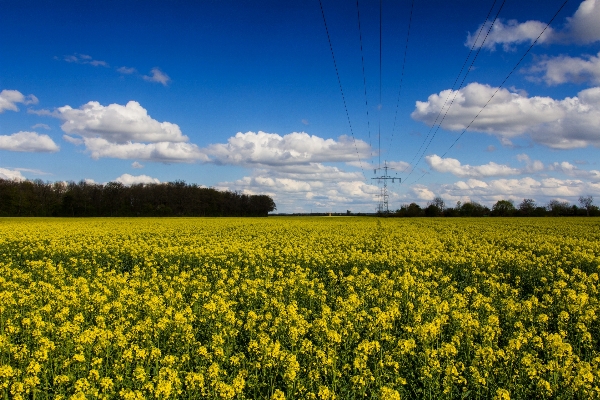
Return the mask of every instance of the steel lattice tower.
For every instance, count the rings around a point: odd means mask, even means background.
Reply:
[[[387,189],[389,179],[393,184],[396,179],[401,183],[401,178],[389,176],[388,170],[393,170],[394,168],[388,166],[386,160],[383,167],[374,168],[374,172],[376,175],[378,170],[382,170],[384,171],[383,175],[371,178],[378,181],[378,183],[383,183],[383,187],[381,189],[380,198],[380,202],[378,206],[378,212],[381,213],[389,214],[389,197]]]

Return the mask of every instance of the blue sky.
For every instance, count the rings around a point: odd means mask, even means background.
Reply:
[[[553,0],[543,2],[491,1],[382,1],[381,52],[380,47],[379,1],[359,0],[360,32],[356,2],[321,0],[344,94],[342,98],[318,0],[292,2],[270,1],[123,1],[84,2],[0,1],[0,172],[0,178],[133,183],[182,180],[210,187],[273,195],[279,212],[318,211],[375,211],[381,191],[373,170],[386,160],[393,169],[390,174],[403,180],[390,185],[390,209],[413,201],[423,205],[437,195],[453,206],[457,201],[476,201],[490,206],[500,198],[519,202],[530,197],[542,205],[553,199],[575,203],[582,194],[600,199],[600,169],[597,156],[600,145],[600,1],[569,1],[505,83],[499,87],[564,2]],[[411,7],[412,19],[408,43],[407,37]]]

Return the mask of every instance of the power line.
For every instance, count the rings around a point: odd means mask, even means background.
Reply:
[[[359,152],[356,143],[355,137],[353,131],[351,122],[343,89],[334,53],[326,20],[322,3],[322,0],[319,0],[320,7],[325,28],[332,57],[337,78],[347,118],[354,145],[363,176],[366,179]]]
[[[359,34],[362,68],[363,79],[364,91],[365,103],[367,119],[368,134],[369,142],[369,148],[372,149],[369,112],[368,103],[367,90],[365,68],[364,57],[362,35],[362,30],[361,28],[360,17],[359,0],[357,0],[356,3]],[[373,155],[372,150],[371,152],[371,158]]]
[[[475,61],[487,39],[506,1],[507,0],[503,0],[503,1],[493,21],[490,25],[487,32],[485,37],[475,55],[465,75],[462,80],[460,85],[456,91],[454,91],[454,96],[433,134],[427,145],[421,154],[419,158],[415,164],[415,168],[419,163],[432,142],[446,117],[456,98],[458,94],[458,91],[462,88],[465,81]],[[413,168],[406,178],[407,180],[415,169]],[[440,113],[443,109],[443,106],[440,111]]]
[[[400,96],[402,87],[406,61],[407,50],[409,41],[412,22],[413,11],[414,5],[414,0],[412,0],[411,5],[408,29],[404,52],[403,62],[402,66],[400,83],[399,88],[396,106],[393,127],[389,144],[388,149],[391,149],[392,144],[394,137],[395,128],[396,124],[399,105]]]
[[[488,12],[485,20],[478,31],[476,38],[471,47],[467,56],[464,61],[459,73],[456,78],[450,90],[454,90],[459,79],[462,74],[467,63],[470,58],[476,44],[480,36],[483,31],[485,25],[488,21],[491,14],[495,6],[497,0],[494,0],[493,3]],[[420,152],[423,146],[426,142],[435,126],[442,112],[445,107],[450,96],[450,92],[445,100],[443,105],[440,110],[426,136],[421,145],[413,157],[410,163],[407,164],[407,165],[401,173],[405,173],[409,166],[412,165],[417,156]]]
[[[495,91],[486,103],[465,128],[459,135],[448,149],[442,154],[442,158],[449,152],[468,129],[479,116],[503,86],[525,58],[541,37],[550,25],[556,18],[560,12],[564,7],[567,4],[568,0],[565,0],[564,2],[550,20],[535,40],[529,47],[522,56],[509,73]],[[422,178],[422,177],[413,182],[415,183]]]
[[[382,98],[382,0],[380,0],[379,5],[379,40],[379,95],[378,114],[379,118],[378,129],[378,136],[379,140],[378,143],[379,155],[378,166],[381,167],[381,120]]]

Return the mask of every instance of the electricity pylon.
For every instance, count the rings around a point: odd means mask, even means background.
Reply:
[[[396,179],[401,183],[401,178],[397,177],[393,177],[388,175],[388,170],[393,170],[394,168],[388,166],[386,161],[384,161],[384,166],[373,169],[376,175],[378,170],[382,170],[384,171],[383,175],[372,178],[380,183],[383,182],[383,186],[381,189],[380,198],[380,202],[378,206],[378,213],[382,213],[389,214],[389,208],[388,199],[389,197],[387,189],[387,183],[390,179],[394,183]]]

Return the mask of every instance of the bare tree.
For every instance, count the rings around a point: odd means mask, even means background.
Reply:
[[[436,207],[440,212],[443,212],[445,208],[445,203],[443,199],[439,196],[436,196],[434,199],[429,202],[428,201],[428,205],[432,205]]]
[[[581,207],[586,209],[586,215],[589,216],[590,209],[593,207],[593,197],[590,195],[586,196],[580,196],[579,198],[579,202],[581,206]]]

